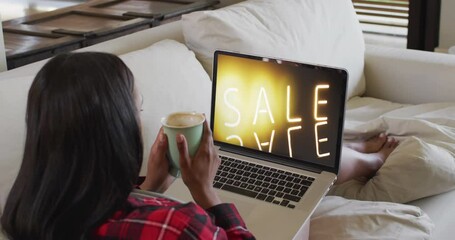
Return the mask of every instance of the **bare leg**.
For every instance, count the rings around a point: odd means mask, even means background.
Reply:
[[[367,140],[368,141],[345,141],[344,145],[347,147],[362,153],[374,153],[379,151],[387,141],[387,135],[384,133],[380,133],[380,134]]]
[[[357,178],[364,177],[371,178],[383,164],[385,160],[396,147],[398,145],[398,141],[393,138],[387,138],[386,142],[382,146],[377,152],[373,153],[362,153],[348,147],[343,147],[343,152],[341,157],[340,166],[337,183],[338,184]]]

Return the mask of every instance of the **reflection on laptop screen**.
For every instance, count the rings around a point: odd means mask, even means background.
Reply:
[[[213,132],[215,141],[271,153],[275,155],[288,157],[330,167],[334,167],[340,129],[343,116],[346,86],[342,78],[347,74],[341,70],[271,59],[248,56],[241,57],[231,53],[218,53],[215,62],[215,87],[216,91],[214,107]]]

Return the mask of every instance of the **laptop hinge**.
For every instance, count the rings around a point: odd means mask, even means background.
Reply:
[[[267,154],[267,156],[264,155],[266,154],[251,153],[243,151],[237,151],[234,149],[223,148],[225,147],[219,149],[223,151],[243,156],[246,156],[252,158],[258,159],[262,161],[272,162],[273,163],[286,166],[295,168],[320,174],[323,170],[308,165],[308,164],[296,161],[292,161],[288,159],[285,159],[280,157]]]

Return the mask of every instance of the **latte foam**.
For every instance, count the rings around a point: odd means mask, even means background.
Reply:
[[[196,113],[173,113],[168,116],[168,117],[164,119],[163,124],[167,125],[169,127],[189,127],[197,125],[202,123],[205,119],[205,118],[202,114]]]

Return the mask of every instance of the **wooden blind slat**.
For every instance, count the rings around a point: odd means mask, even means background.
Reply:
[[[352,2],[357,2],[372,3],[389,4],[408,4],[409,2],[409,0],[352,0]]]
[[[373,5],[376,5],[392,7],[406,7],[409,5],[409,1],[404,1],[400,3],[401,2],[382,2],[376,1],[358,0],[352,0],[355,6],[357,2],[357,4]]]
[[[358,10],[364,10],[379,11],[390,12],[397,13],[408,14],[408,9],[391,9],[375,7],[365,6],[355,6],[355,9]]]
[[[384,17],[395,19],[408,19],[408,16],[399,16],[386,14],[376,13],[362,13],[361,15],[371,16]]]
[[[408,26],[407,24],[393,23],[389,23],[373,21],[362,20],[360,21],[361,23],[377,25],[386,26],[396,27],[407,28]]]
[[[394,27],[395,28],[400,28],[400,29],[408,27],[409,11],[409,0],[352,0],[356,13],[359,17],[360,23],[363,23],[364,31],[369,31],[373,29],[371,25]],[[390,28],[374,28],[374,31],[384,31],[384,34],[390,34]],[[387,30],[381,30],[383,29],[389,29]]]

